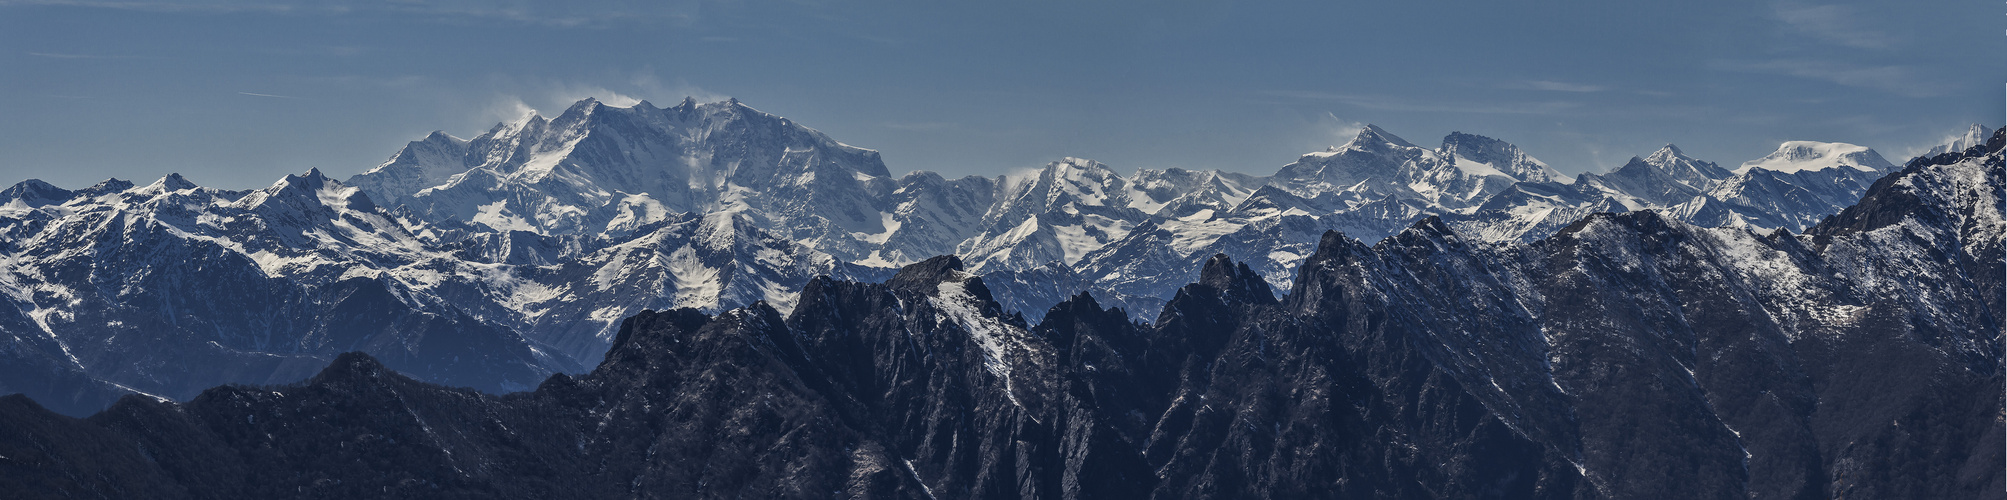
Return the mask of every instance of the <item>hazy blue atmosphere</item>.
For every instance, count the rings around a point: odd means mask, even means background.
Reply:
[[[592,95],[613,104],[732,98],[824,131],[840,141],[882,151],[891,170],[994,175],[1068,156],[1095,158],[1126,172],[1138,167],[1218,168],[1266,175],[1301,154],[1344,142],[1360,124],[1371,122],[1424,146],[1455,130],[1512,141],[1565,173],[1606,170],[1669,142],[1700,158],[1732,165],[1767,154],[1784,140],[1840,141],[1875,147],[1896,163],[1974,122],[2000,126],[2007,69],[2007,4],[1974,1],[1852,2],[1309,2],[1281,6],[1234,2],[939,2],[707,1],[685,2],[319,2],[192,0],[144,2],[0,1],[0,182],[36,177],[73,189],[110,176],[145,181],[176,171],[203,185],[244,189],[314,166],[341,177],[367,169],[435,128],[468,139],[530,107],[552,117],[575,99]]]

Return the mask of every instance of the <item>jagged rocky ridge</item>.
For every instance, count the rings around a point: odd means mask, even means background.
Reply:
[[[312,171],[251,192],[203,188],[175,174],[143,187],[116,180],[73,192],[31,180],[0,192],[0,277],[10,289],[0,323],[13,360],[0,392],[24,392],[69,415],[88,415],[127,391],[183,400],[214,384],[299,381],[340,351],[362,350],[420,379],[499,392],[519,390],[553,372],[579,372],[603,356],[622,318],[646,309],[690,307],[713,313],[763,300],[785,313],[802,285],[820,275],[859,281],[883,280],[895,266],[938,254],[962,254],[1007,309],[1034,319],[1081,290],[1148,320],[1215,253],[1247,263],[1273,286],[1285,287],[1326,230],[1376,240],[1431,215],[1470,237],[1492,242],[1532,241],[1592,213],[1658,208],[1677,219],[1702,225],[1801,228],[1849,204],[1887,165],[1865,148],[1808,142],[1733,171],[1686,157],[1672,146],[1608,174],[1567,179],[1509,143],[1457,132],[1430,150],[1371,126],[1346,145],[1307,155],[1266,178],[1219,171],[1141,169],[1126,177],[1095,161],[1068,158],[1026,177],[948,179],[926,171],[894,179],[876,154],[736,101],[618,108],[588,98],[553,119],[530,115],[466,141],[438,132],[406,146],[382,165],[341,182]],[[391,321],[341,313],[385,310]]]
[[[2003,256],[2003,135],[1977,148],[1918,160],[1873,185],[1863,200],[1801,234],[1696,226],[1650,211],[1590,216],[1534,243],[1489,246],[1432,217],[1372,245],[1326,232],[1281,299],[1252,267],[1215,255],[1147,325],[1081,294],[1052,307],[1035,327],[1000,307],[982,280],[952,256],[911,264],[881,285],[820,278],[808,282],[790,314],[760,303],[710,316],[691,310],[643,313],[624,321],[606,361],[582,376],[554,375],[532,392],[497,396],[415,382],[363,354],[344,355],[308,383],[214,388],[184,405],[131,396],[88,420],[58,416],[17,395],[0,399],[0,488],[33,496],[272,497],[442,497],[1301,498],[2007,498],[2001,427]]]
[[[400,371],[435,382],[499,392],[526,390],[554,372],[580,372],[601,356],[620,319],[642,310],[691,304],[748,303],[798,288],[817,274],[864,280],[882,279],[890,271],[851,265],[765,232],[742,214],[659,213],[614,219],[605,232],[588,237],[556,237],[521,231],[476,231],[414,219],[407,210],[386,210],[357,189],[314,172],[286,177],[268,188],[243,192],[198,187],[175,174],[143,187],[114,181],[74,193],[50,187],[14,190],[0,211],[8,305],[0,308],[0,331],[6,334],[7,373],[0,380],[0,392],[25,392],[68,414],[89,414],[131,391],[184,401],[209,386],[227,383],[281,383],[302,380],[342,351],[366,351]]]

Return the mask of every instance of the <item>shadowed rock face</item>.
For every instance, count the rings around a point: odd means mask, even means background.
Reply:
[[[2002,498],[2001,304],[2002,166],[1998,134],[1988,147],[1914,163],[1875,185],[1866,202],[1800,235],[1697,228],[1649,211],[1588,216],[1539,243],[1501,246],[1477,243],[1432,217],[1372,246],[1327,232],[1282,298],[1250,267],[1216,255],[1145,324],[1082,293],[1057,304],[1034,327],[1004,310],[954,256],[909,265],[884,284],[812,279],[788,316],[762,303],[710,316],[688,309],[644,313],[625,320],[603,364],[581,376],[554,375],[534,391],[498,396],[413,382],[363,354],[343,355],[310,381],[285,387],[217,387],[182,405],[131,396],[88,420],[58,416],[19,395],[0,399],[0,492],[32,497],[931,498]]]

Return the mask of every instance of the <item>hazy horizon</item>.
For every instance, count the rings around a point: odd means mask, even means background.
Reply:
[[[435,129],[468,139],[531,108],[549,116],[588,95],[618,105],[735,98],[857,146],[879,150],[895,175],[917,170],[993,176],[1067,157],[1093,158],[1126,173],[1141,168],[1221,169],[1265,176],[1302,154],[1341,144],[1365,122],[1427,147],[1454,130],[1510,141],[1566,174],[1605,171],[1671,142],[1697,158],[1731,166],[1763,156],[1787,140],[1845,142],[1874,148],[1896,164],[1974,123],[1999,126],[2003,109],[1997,5],[1952,2],[1712,2],[1641,6],[1331,4],[1258,6],[1199,1],[1078,5],[1054,2],[972,6],[692,1],[643,6],[614,3],[289,3],[183,0],[147,4],[0,0],[1,103],[12,112],[0,134],[0,183],[36,178],[71,189],[115,177],[143,183],[175,171],[206,187],[249,188],[316,167],[336,178],[359,173]]]

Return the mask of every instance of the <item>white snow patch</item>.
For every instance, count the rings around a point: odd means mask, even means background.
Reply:
[[[945,281],[938,286],[939,294],[931,299],[937,309],[946,315],[948,319],[961,326],[984,352],[985,369],[1003,381],[1005,394],[1014,405],[1025,407],[1014,395],[1011,376],[1012,370],[1006,357],[1009,350],[1026,350],[1020,339],[1025,333],[1000,319],[986,316],[981,313],[981,303],[966,290],[964,281]]]
[[[1742,174],[1758,168],[1785,173],[1825,170],[1829,168],[1845,167],[1867,172],[1878,172],[1895,168],[1877,153],[1867,147],[1844,143],[1831,143],[1807,141],[1789,141],[1781,144],[1778,150],[1762,158],[1744,163],[1733,173]]]

